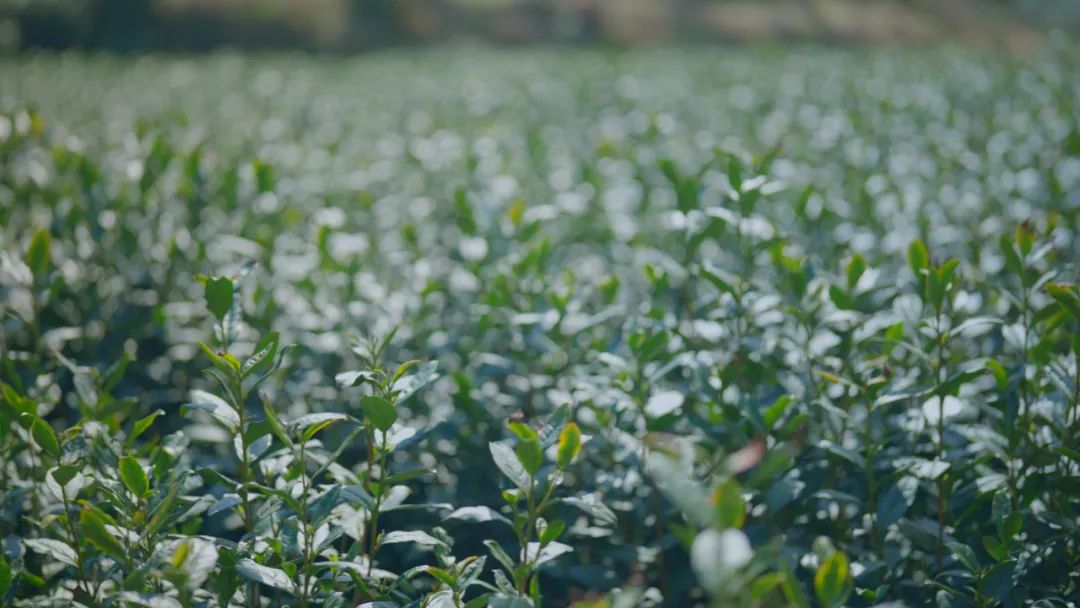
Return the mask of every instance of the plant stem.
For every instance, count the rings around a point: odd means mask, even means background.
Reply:
[[[59,484],[61,491],[61,496],[64,507],[65,518],[64,518],[68,532],[71,537],[76,555],[76,559],[79,578],[78,583],[83,589],[84,593],[92,597],[92,601],[97,604],[96,591],[91,593],[91,588],[85,576],[85,561],[81,545],[81,540],[79,535],[77,529],[71,519],[70,505],[70,501],[67,495],[65,484]],[[60,456],[57,456],[57,467],[61,466],[61,461]]]
[[[947,368],[945,360],[945,345],[948,335],[942,332],[942,307],[938,306],[936,310],[935,319],[935,339],[937,343],[937,357],[934,367],[935,394],[938,400],[937,440],[937,459],[943,463],[945,462],[945,452],[944,439],[945,397],[944,382],[942,378],[943,373],[947,373]],[[943,570],[945,520],[947,504],[947,479],[948,471],[944,471],[937,479],[938,493],[938,530],[936,546],[936,569],[939,573]]]
[[[527,518],[525,527],[521,539],[521,562],[524,567],[521,576],[518,577],[518,591],[524,594],[526,590],[529,573],[528,565],[530,560],[528,553],[529,540],[532,536],[535,522],[535,508],[534,503],[535,477],[530,474],[530,480],[529,487],[526,494],[527,504]]]
[[[304,543],[302,587],[300,598],[300,607],[304,608],[308,607],[311,578],[311,566],[313,559],[312,545],[314,533],[307,519],[308,495],[311,481],[307,474],[305,451],[306,442],[301,439],[299,450],[302,480],[301,510],[298,514],[298,519],[303,527]]]
[[[233,404],[239,419],[239,425],[238,432],[241,444],[240,457],[239,485],[238,489],[242,503],[244,527],[247,533],[252,533],[254,529],[254,518],[248,488],[251,479],[247,440],[244,432],[246,428],[246,410],[244,406],[245,398],[242,381],[239,372],[234,372],[230,389],[231,396],[236,400]],[[250,608],[258,608],[258,587],[256,583],[248,582],[246,594]]]
[[[386,435],[383,431],[381,445],[378,446],[379,456],[379,469],[378,490],[375,497],[375,502],[371,516],[371,527],[369,537],[369,550],[368,577],[370,578],[374,562],[374,555],[377,548],[378,528],[381,505],[385,489],[384,484],[386,476]],[[373,443],[373,432],[372,432],[370,436]],[[372,459],[369,455],[369,463]]]
[[[877,490],[873,467],[873,461],[876,451],[872,430],[872,404],[864,385],[862,391],[866,401],[867,417],[864,427],[864,442],[866,446],[866,451],[864,456],[865,466],[864,472],[866,480],[868,496],[868,506],[871,510],[876,508],[877,500]],[[880,558],[884,553],[883,542],[876,513],[871,513],[871,529],[872,541],[876,555]]]

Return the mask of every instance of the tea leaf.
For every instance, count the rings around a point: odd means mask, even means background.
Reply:
[[[581,449],[581,433],[579,428],[575,423],[571,422],[565,426],[558,439],[557,459],[557,463],[560,468],[566,468],[574,461]]]
[[[205,283],[205,290],[204,294],[207,310],[219,320],[224,320],[226,316],[232,309],[234,302],[234,288],[233,281],[226,277],[216,277],[207,279]]]
[[[41,281],[47,272],[51,263],[51,235],[49,231],[44,229],[39,229],[34,235],[29,246],[26,257],[26,263],[34,277],[35,281]]]
[[[127,489],[134,495],[139,498],[145,497],[149,491],[149,481],[145,471],[136,459],[131,456],[125,456],[120,458],[118,467],[121,479]]]
[[[853,582],[850,577],[848,559],[842,552],[835,552],[818,567],[814,577],[814,588],[816,596],[823,606],[834,607],[843,605],[851,593]]]
[[[361,407],[366,418],[378,429],[385,432],[392,426],[397,419],[397,413],[395,408],[391,403],[380,397],[373,395],[366,395],[361,400]]]
[[[492,457],[496,465],[518,488],[525,489],[530,486],[530,476],[518,458],[513,448],[503,442],[490,442],[489,449]]]
[[[296,590],[292,579],[282,570],[265,566],[246,558],[240,560],[235,567],[238,574],[248,579],[291,594],[294,594]]]

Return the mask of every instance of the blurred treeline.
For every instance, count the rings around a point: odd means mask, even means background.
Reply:
[[[0,49],[83,49],[119,52],[160,51],[202,51],[217,48],[280,48],[348,52],[389,46],[422,44],[464,39],[523,44],[548,42],[629,45],[701,41],[737,42],[807,40],[828,43],[924,43],[944,40],[1012,47],[1029,45],[1044,26],[1074,28],[1080,25],[1080,0],[0,0]]]

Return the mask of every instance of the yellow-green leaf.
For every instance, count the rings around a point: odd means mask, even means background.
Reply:
[[[711,495],[711,502],[714,508],[714,518],[716,526],[721,529],[732,528],[741,528],[745,520],[745,503],[740,485],[735,480],[729,480],[714,489]]]
[[[564,428],[559,437],[557,455],[557,463],[560,468],[565,468],[571,464],[581,450],[581,433],[579,427],[574,423],[570,421]]]
[[[833,608],[843,605],[850,593],[852,588],[850,577],[850,571],[848,559],[844,553],[836,551],[825,560],[819,567],[814,577],[814,588],[816,596],[822,605],[827,608]]]

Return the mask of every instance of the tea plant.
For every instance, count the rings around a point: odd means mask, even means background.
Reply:
[[[1077,271],[1080,198],[1080,89],[1076,48],[1062,43],[1026,60],[951,50],[644,50],[613,55],[582,50],[396,52],[354,59],[212,55],[193,59],[24,56],[0,61],[0,539],[0,606],[338,607],[922,606],[1047,608],[1080,602],[1080,295]]]

